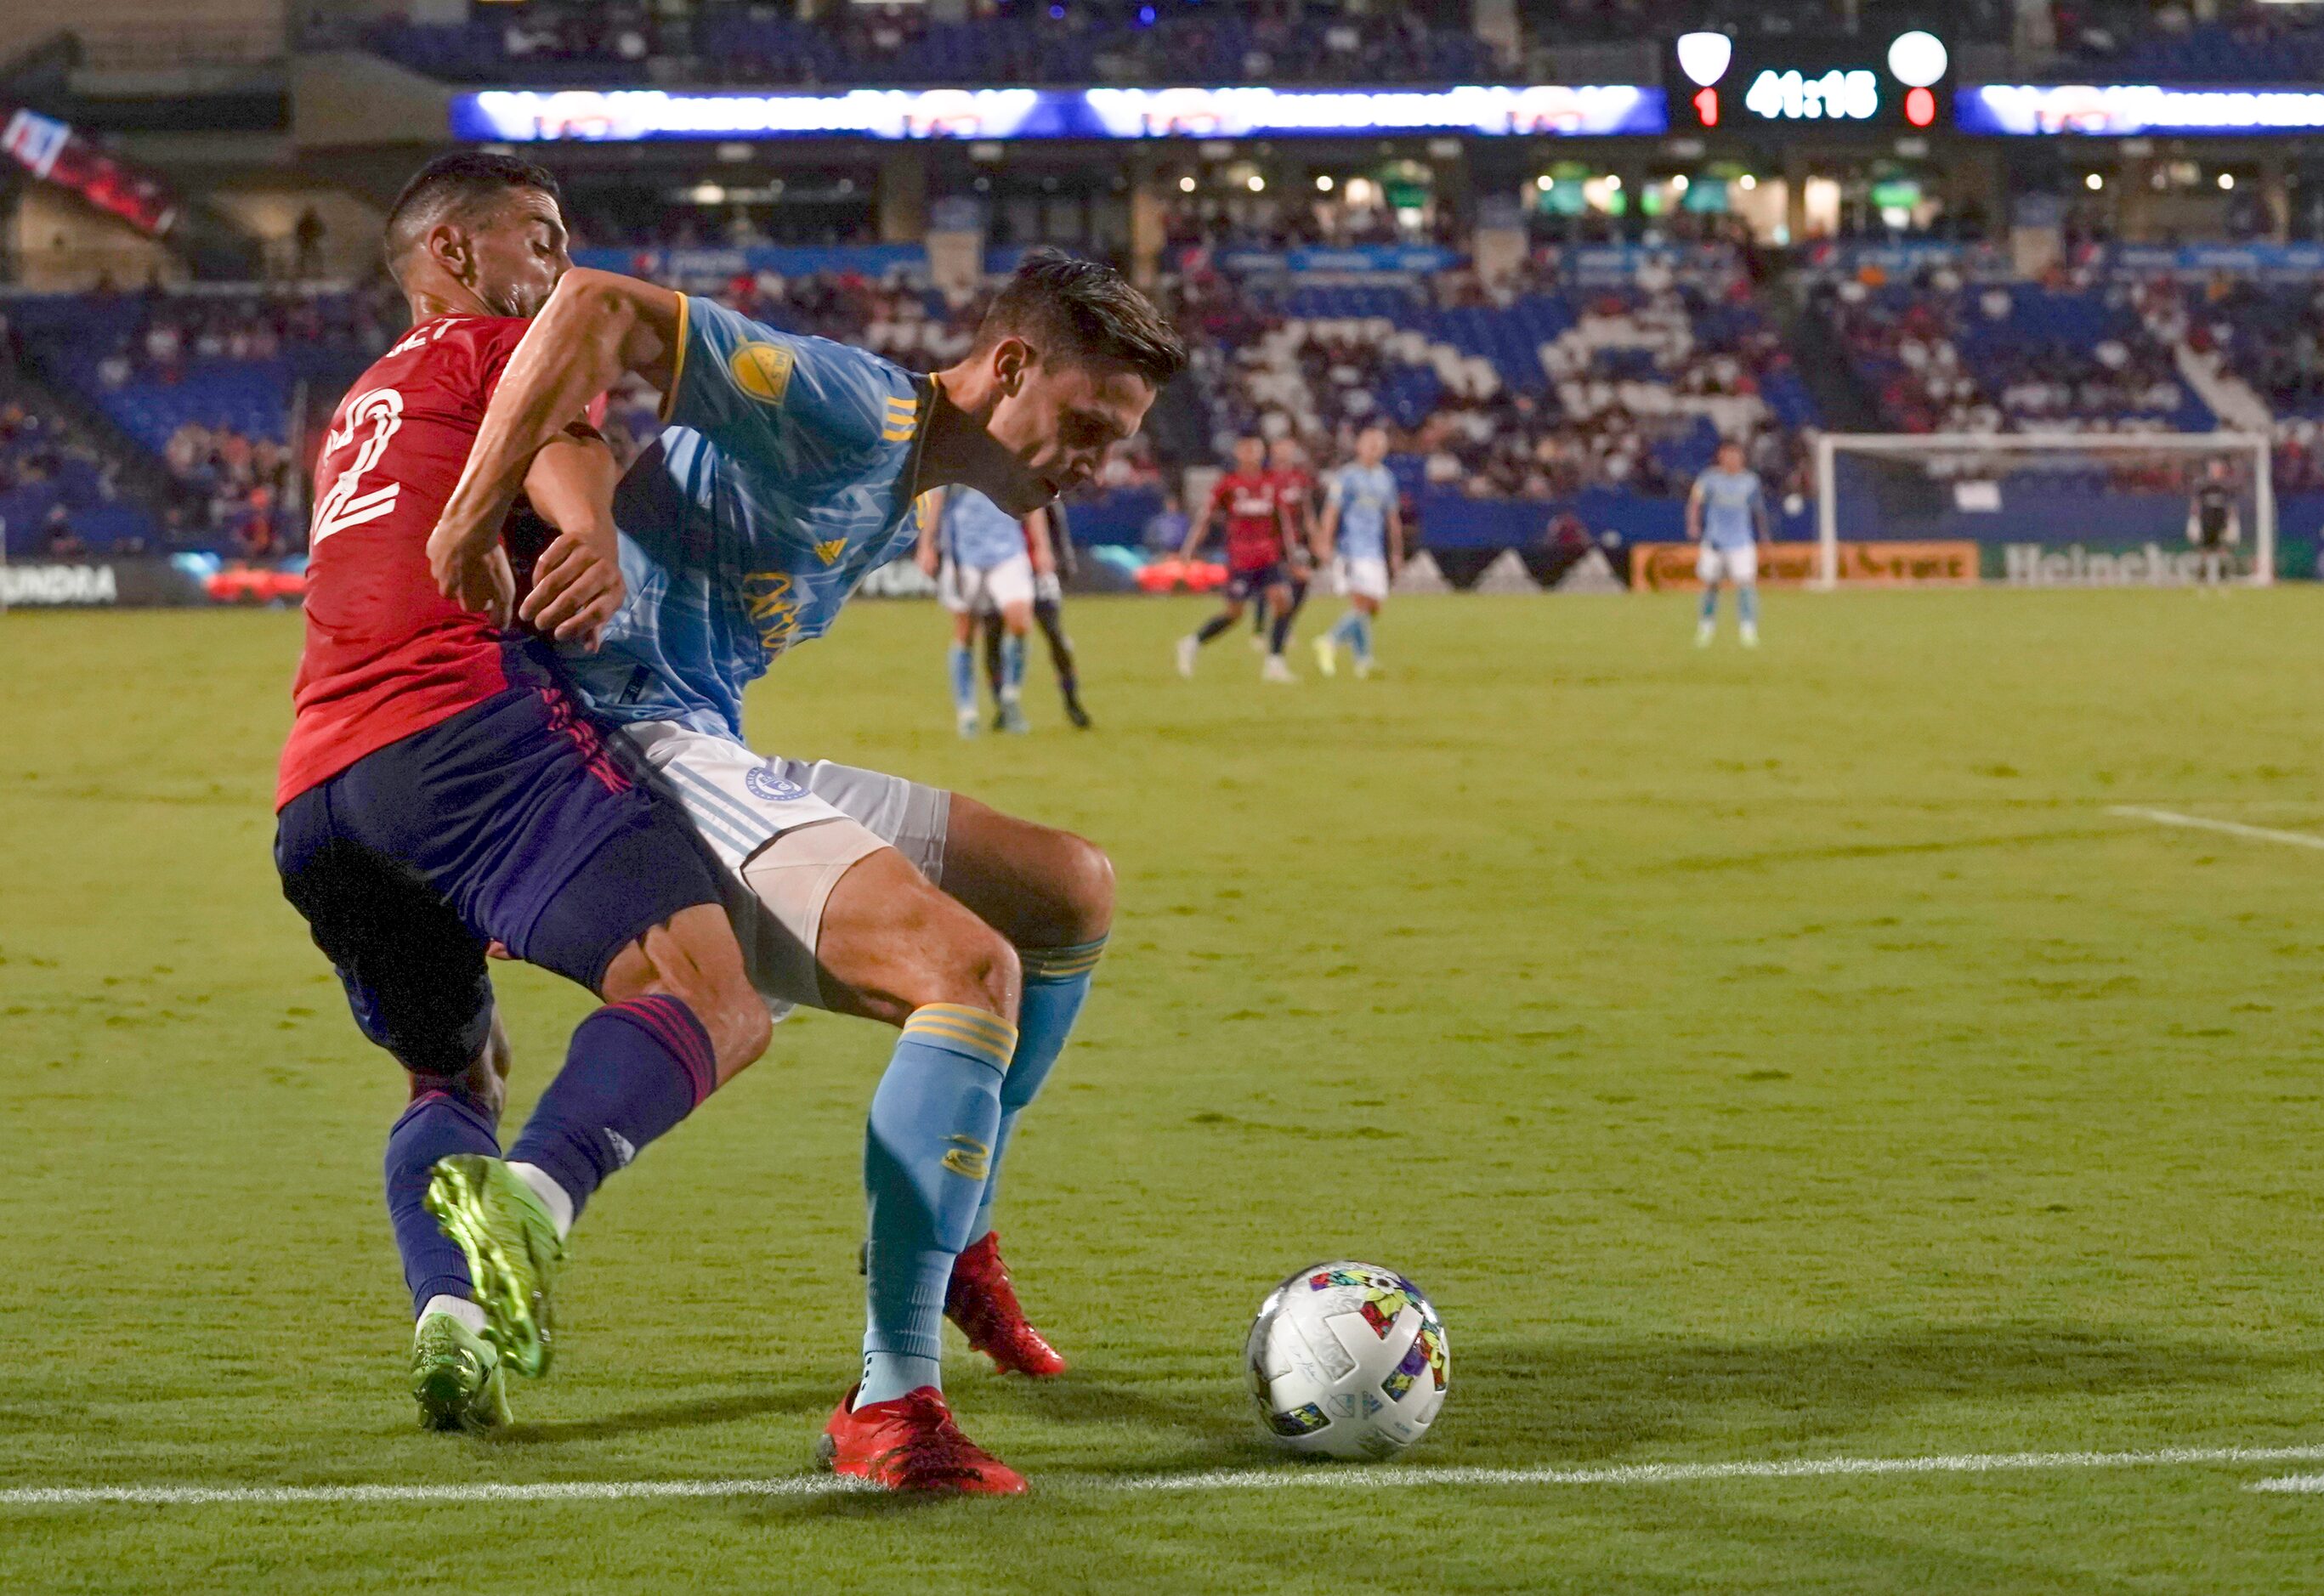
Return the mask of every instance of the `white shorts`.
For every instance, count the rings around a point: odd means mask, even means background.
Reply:
[[[955,613],[977,613],[1033,604],[1035,594],[1034,574],[1030,556],[1021,553],[990,567],[962,567],[948,558],[941,564],[938,580],[938,598],[945,608]]]
[[[1697,578],[1707,586],[1723,580],[1740,584],[1756,582],[1757,573],[1757,554],[1756,545],[1749,544],[1725,549],[1717,549],[1706,542],[1702,546],[1697,563]]]
[[[1342,555],[1336,558],[1334,570],[1336,589],[1343,595],[1360,596],[1378,602],[1384,601],[1390,588],[1387,560],[1379,557],[1350,557]]]
[[[815,962],[822,914],[829,892],[849,866],[882,845],[894,846],[931,881],[941,882],[950,794],[905,779],[829,762],[762,757],[739,743],[664,721],[625,725],[622,732],[644,757],[666,797],[679,805],[719,866],[717,879],[753,984],[779,1019],[796,1004],[822,1005]],[[770,844],[803,831],[807,834],[770,853]]]

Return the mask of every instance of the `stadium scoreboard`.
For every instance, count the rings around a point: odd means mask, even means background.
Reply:
[[[1953,88],[1950,52],[1936,35],[1916,28],[1894,36],[1825,41],[1736,39],[1724,33],[1695,31],[1674,39],[1665,69],[1672,131],[1794,126],[1819,124],[1914,132],[1929,130],[1950,120]]]

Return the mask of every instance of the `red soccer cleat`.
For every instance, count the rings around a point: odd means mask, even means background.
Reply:
[[[948,1287],[945,1315],[965,1335],[971,1347],[989,1356],[1000,1372],[1019,1372],[1036,1379],[1058,1377],[1068,1368],[1065,1361],[1026,1318],[1015,1293],[994,1232],[989,1232],[956,1258]]]
[[[853,1407],[857,1388],[851,1388],[827,1424],[816,1451],[818,1465],[838,1473],[867,1480],[892,1491],[944,1494],[1023,1495],[1028,1488],[1022,1477],[969,1440],[956,1425],[939,1389],[926,1385],[899,1398]]]

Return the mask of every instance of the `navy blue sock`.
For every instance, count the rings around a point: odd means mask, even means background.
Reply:
[[[1230,628],[1233,623],[1231,618],[1222,612],[1210,620],[1194,634],[1198,642],[1205,644]]]
[[[412,1102],[392,1128],[383,1161],[386,1202],[408,1287],[412,1292],[415,1315],[438,1295],[468,1299],[474,1288],[464,1254],[422,1204],[434,1165],[444,1157],[466,1153],[497,1157],[500,1150],[493,1118],[449,1085],[445,1089],[428,1092]]]
[[[707,1032],[690,1008],[677,997],[655,995],[605,1006],[586,1018],[573,1034],[566,1065],[543,1094],[509,1154],[510,1162],[538,1166],[570,1196],[576,1217],[595,1188],[651,1141],[676,1127],[710,1092],[716,1083],[715,1056]]]

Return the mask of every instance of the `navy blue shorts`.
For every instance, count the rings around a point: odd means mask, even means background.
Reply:
[[[1231,603],[1243,603],[1274,586],[1288,585],[1284,565],[1277,563],[1267,567],[1243,570],[1231,569],[1222,592]]]
[[[285,892],[338,973],[363,1032],[419,1075],[457,1075],[476,1057],[489,1033],[493,1005],[485,949],[497,940],[513,955],[596,990],[612,958],[645,931],[690,907],[720,901],[711,863],[681,815],[642,780],[623,743],[607,741],[560,685],[545,677],[510,688],[441,724],[388,745],[293,799],[279,812],[275,856]]]

